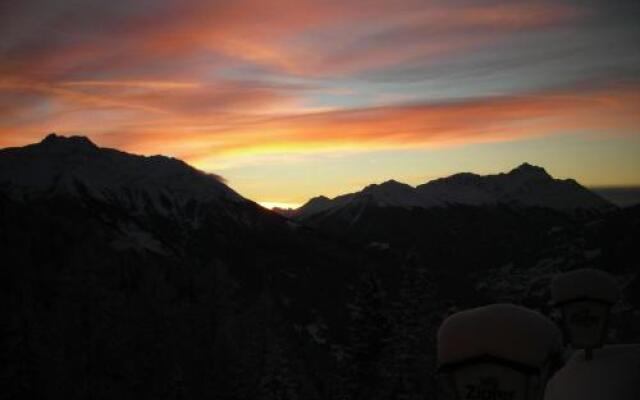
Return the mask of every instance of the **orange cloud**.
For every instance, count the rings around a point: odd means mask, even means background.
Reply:
[[[450,2],[398,1],[278,1],[245,0],[230,2],[159,0],[140,8],[123,1],[93,3],[93,7],[28,6],[15,2],[0,19],[0,34],[5,33],[0,51],[0,146],[24,144],[51,130],[88,134],[102,144],[145,153],[172,153],[203,166],[254,155],[437,146],[514,139],[580,129],[623,130],[638,126],[635,91],[622,89],[567,92],[548,91],[535,96],[503,96],[444,102],[423,102],[410,105],[355,106],[314,113],[306,95],[321,78],[334,78],[406,63],[416,59],[435,59],[474,50],[518,32],[558,26],[583,18],[587,11],[554,2],[523,3],[455,4]],[[299,85],[289,83],[293,78],[309,78]],[[242,75],[243,68],[252,71]]]
[[[588,90],[554,91],[530,95],[473,99],[451,102],[403,105],[278,116],[247,116],[235,114],[222,115],[206,121],[173,120],[169,119],[143,125],[130,125],[103,137],[102,143],[145,153],[171,153],[206,169],[210,169],[271,155],[290,155],[327,152],[354,152],[386,149],[423,148],[515,140],[574,132],[580,130],[598,133],[604,138],[625,132],[631,135],[640,123],[637,105],[640,101],[637,88],[620,88],[614,87]]]
[[[7,29],[18,30],[22,20],[42,12],[42,26],[16,43],[9,43],[0,72],[34,80],[76,79],[78,75],[95,75],[142,68],[151,72],[174,57],[186,59],[207,54],[269,67],[302,75],[352,72],[360,69],[380,67],[416,57],[438,54],[448,50],[464,49],[486,40],[493,40],[507,32],[556,24],[575,19],[583,14],[583,10],[555,3],[458,5],[443,3],[426,4],[422,1],[280,1],[276,3],[253,0],[223,2],[170,0],[153,3],[143,10],[137,10],[127,2],[116,1],[91,7],[41,7],[37,9],[10,7],[5,15]],[[225,62],[220,58],[208,64],[209,70],[218,68]],[[424,40],[425,35],[437,35],[437,40]],[[172,68],[170,73],[180,75],[179,68]],[[96,29],[92,21],[99,21],[100,29]]]

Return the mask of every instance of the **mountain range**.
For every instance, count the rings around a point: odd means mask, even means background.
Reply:
[[[288,215],[297,218],[304,219],[316,214],[335,211],[343,207],[358,204],[369,203],[379,207],[429,208],[462,205],[475,206],[498,205],[510,205],[516,207],[539,207],[568,212],[589,211],[601,212],[614,208],[613,204],[582,186],[572,179],[561,180],[552,178],[543,168],[525,163],[507,173],[483,176],[470,173],[461,173],[431,181],[414,187],[392,180],[379,184],[369,185],[359,192],[342,195],[332,199],[323,196],[315,197],[298,209],[290,211]]]
[[[179,160],[161,156],[146,157],[98,147],[85,138],[50,135],[38,144],[0,150],[0,308],[6,318],[2,325],[0,385],[6,398],[65,398],[370,399],[430,398],[434,396],[435,332],[442,319],[456,310],[497,302],[519,303],[549,315],[548,284],[555,273],[592,266],[612,273],[623,289],[622,301],[614,308],[611,342],[625,342],[640,338],[640,279],[635,261],[640,237],[640,207],[617,208],[571,180],[554,180],[542,168],[525,164],[505,174],[485,176],[459,174],[414,187],[391,181],[332,199],[317,197],[287,218],[240,196],[217,176],[199,171]]]

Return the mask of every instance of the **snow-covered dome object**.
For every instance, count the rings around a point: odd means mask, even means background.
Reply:
[[[552,301],[557,305],[578,300],[595,300],[613,304],[618,301],[619,291],[616,281],[610,275],[603,271],[595,269],[587,268],[572,271],[556,276],[552,282],[551,289]]]
[[[497,304],[460,312],[451,316],[441,325],[438,334],[438,358],[439,362],[438,389],[442,398],[469,399],[496,399],[529,400],[540,399],[544,389],[550,366],[561,351],[561,336],[557,327],[540,313],[519,306],[508,304]]]
[[[575,353],[563,368],[559,370],[547,385],[544,400],[640,400],[640,344],[634,344],[626,345],[606,346],[598,351],[598,355],[591,360],[585,360],[585,353],[580,351]]]
[[[487,356],[512,362],[532,368],[539,369],[543,367],[553,354],[561,353],[562,345],[561,333],[554,323],[538,312],[523,307],[510,304],[494,304],[460,312],[448,317],[441,326],[438,332],[438,361],[440,366],[455,364],[481,357]]]

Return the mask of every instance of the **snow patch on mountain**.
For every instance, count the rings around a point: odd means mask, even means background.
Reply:
[[[183,208],[193,201],[201,203],[223,200],[230,201],[245,201],[242,197],[225,185],[219,177],[198,170],[177,159],[161,156],[144,156],[134,155],[112,149],[98,147],[87,138],[79,136],[66,137],[50,134],[42,142],[18,148],[0,149],[0,188],[13,199],[24,200],[40,197],[66,196],[87,198],[120,205],[136,214],[151,210],[164,214],[175,212],[176,208]]]
[[[302,219],[323,213],[328,214],[349,205],[365,203],[381,207],[428,208],[458,205],[478,206],[504,204],[528,207],[543,207],[563,211],[573,212],[578,210],[601,211],[613,208],[612,204],[578,184],[575,180],[570,179],[564,180],[552,178],[543,168],[525,163],[507,173],[482,176],[471,173],[460,173],[444,178],[437,179],[415,187],[392,180],[379,184],[369,185],[359,192],[343,195],[332,199],[322,196],[314,198],[293,213],[298,218]]]
[[[311,199],[300,208],[298,212],[293,215],[297,216],[304,217],[319,213],[328,209],[332,207],[332,200],[324,196],[319,196]]]
[[[119,235],[109,244],[118,251],[135,250],[143,250],[163,255],[168,253],[162,244],[150,233],[141,229],[141,228],[134,224],[130,223],[126,224],[120,224],[118,229]]]
[[[414,207],[420,207],[422,204],[422,200],[420,196],[412,186],[392,180],[390,180],[380,184],[373,184],[364,188],[360,193],[365,196],[369,196],[375,205],[383,207],[387,206]]]
[[[586,400],[599,399],[633,400],[640,399],[640,345],[636,344],[624,345],[606,346],[595,351],[592,360],[586,360],[583,350],[575,352],[567,364],[561,369],[556,374],[548,383],[544,400]]]

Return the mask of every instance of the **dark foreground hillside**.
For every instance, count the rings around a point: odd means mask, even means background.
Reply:
[[[640,339],[640,281],[637,264],[640,232],[640,207],[579,216],[544,209],[500,206],[462,207],[416,210],[390,207],[362,209],[358,220],[330,219],[302,223],[290,221],[231,194],[217,183],[213,198],[187,190],[191,181],[203,179],[197,172],[163,159],[130,159],[141,173],[122,187],[97,186],[90,176],[73,171],[88,171],[101,150],[72,143],[51,141],[36,150],[73,168],[60,170],[54,184],[40,191],[29,191],[18,178],[0,183],[0,301],[3,317],[0,380],[2,398],[133,399],[421,399],[433,397],[435,331],[444,318],[456,310],[496,302],[514,302],[549,313],[548,280],[558,272],[590,266],[611,272],[623,288],[624,297],[615,310],[609,342],[632,342]],[[177,167],[184,192],[162,191],[162,181],[140,183],[149,162],[156,168],[159,162],[174,178]],[[14,152],[0,161],[28,163],[21,153]],[[100,161],[100,169],[109,167],[108,160],[121,156],[111,152]]]

